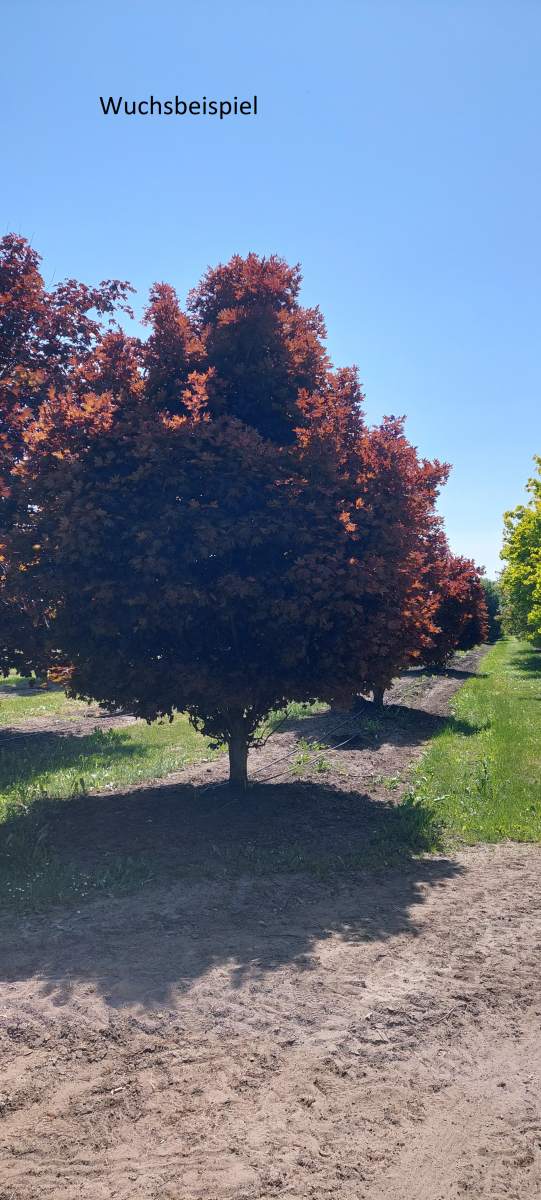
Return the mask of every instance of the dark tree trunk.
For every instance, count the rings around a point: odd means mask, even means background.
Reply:
[[[382,687],[374,687],[373,690],[373,700],[374,706],[378,709],[382,709],[383,707],[384,691],[386,690]]]
[[[228,742],[229,762],[230,771],[229,780],[230,786],[242,791],[246,790],[248,783],[247,767],[248,751],[248,743],[245,734],[239,734],[231,735]]]

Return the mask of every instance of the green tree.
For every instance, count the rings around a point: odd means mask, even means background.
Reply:
[[[495,643],[501,636],[501,592],[499,583],[493,580],[482,578],[481,582],[484,592],[484,596],[487,609],[488,627],[488,634],[487,636],[489,643]]]
[[[503,627],[505,632],[536,642],[541,638],[541,456],[535,456],[538,474],[528,481],[527,488],[530,498],[526,505],[520,505],[504,515],[504,543],[501,556],[507,563],[501,578]]]

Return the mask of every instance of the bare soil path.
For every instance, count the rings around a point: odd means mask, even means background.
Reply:
[[[75,908],[0,920],[0,1200],[260,1200],[280,1195],[296,1200],[533,1200],[541,1194],[541,919],[540,886],[541,847],[506,844],[405,861],[400,867],[371,869],[320,879],[305,872],[184,879],[121,899],[104,898]],[[203,802],[182,779],[121,796],[86,797],[81,812],[81,853],[112,844],[140,846],[145,836],[192,859],[213,844],[222,858],[242,828],[266,846],[330,842],[339,849],[393,815],[387,792],[375,799],[369,781],[407,764],[421,749],[427,722],[444,712],[454,679],[447,675],[426,686],[410,678],[398,687],[420,686],[412,701],[425,712],[411,719],[398,711],[378,741],[333,751],[332,778],[280,782],[256,788],[252,814],[224,808],[206,830],[181,838],[182,824]],[[211,787],[206,796],[217,802],[223,793]],[[405,706],[404,691],[393,702]]]
[[[0,995],[1,1097],[1,1200],[171,1199],[248,1200],[273,1196],[386,1200],[449,1200],[463,1196],[531,1200],[541,1193],[541,1108],[539,849],[504,845],[413,863],[408,867],[333,887],[306,877],[183,885],[26,922],[4,933]]]

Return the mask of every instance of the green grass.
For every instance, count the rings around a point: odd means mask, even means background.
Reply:
[[[211,750],[209,741],[194,730],[185,715],[178,714],[173,721],[148,725],[142,721],[114,729],[100,730],[81,736],[69,734],[69,721],[80,720],[89,710],[87,703],[68,699],[60,688],[43,689],[14,674],[0,680],[0,726],[13,728],[0,750],[0,904],[28,908],[37,908],[64,901],[78,902],[95,893],[131,891],[160,875],[161,865],[153,851],[136,854],[109,850],[105,842],[99,863],[82,864],[78,849],[72,857],[68,845],[60,850],[52,826],[67,827],[79,802],[79,816],[84,822],[84,805],[93,793],[121,793],[142,784],[160,780],[189,765],[215,758],[220,751]],[[287,710],[270,715],[260,732],[266,737],[286,720],[296,720],[324,710],[326,705],[291,704]],[[30,718],[45,718],[45,727],[28,725],[17,734],[17,727]],[[67,724],[60,730],[55,731],[55,719]]]
[[[26,733],[20,739],[14,735],[3,748],[0,760],[0,821],[3,808],[15,802],[27,805],[43,797],[66,799],[84,792],[122,789],[149,780],[157,780],[196,762],[214,757],[207,740],[195,731],[184,716],[177,716],[174,721],[148,725],[142,721],[118,729],[94,732],[85,736],[60,735],[50,731]]]
[[[0,726],[15,724],[23,720],[36,717],[60,717],[64,719],[71,719],[80,716],[88,709],[88,705],[82,701],[68,700],[61,688],[53,687],[47,689],[29,681],[12,672],[8,677],[0,677]]]
[[[159,779],[188,765],[215,757],[207,740],[195,731],[183,714],[172,721],[148,725],[142,721],[112,730],[100,730],[81,736],[38,727],[9,735],[0,752],[0,900],[23,902],[25,906],[38,907],[45,903],[81,898],[95,891],[119,892],[131,889],[149,878],[150,867],[144,858],[121,854],[89,871],[61,859],[50,841],[48,816],[56,805],[93,792],[114,792]],[[27,682],[12,674],[0,684],[0,725],[15,726],[31,717],[70,720],[84,715],[89,706],[82,702],[69,700],[60,689],[43,690],[29,687]]]
[[[449,725],[432,740],[414,776],[413,788],[405,802],[409,806],[420,807],[433,816],[447,842],[459,841],[469,844],[507,840],[541,841],[541,652],[512,639],[497,643],[482,660],[479,676],[470,679],[457,693],[451,706],[453,714],[461,723],[463,732]]]
[[[315,741],[310,741],[303,738],[298,740],[298,744],[299,752],[294,759],[290,768],[292,774],[300,775],[309,767],[319,773],[323,773],[330,769],[331,763],[329,759],[325,758],[324,752],[328,750],[328,745]]]
[[[193,763],[216,756],[209,748],[209,742],[192,728],[186,716],[178,715],[174,720],[149,725],[143,720],[114,729],[100,730],[81,736],[55,732],[53,723],[47,728],[26,729],[3,744],[0,759],[0,821],[4,810],[15,802],[26,806],[43,797],[65,799],[90,791],[115,790],[136,785],[146,780],[156,780]],[[83,717],[90,707],[84,702],[71,700],[58,687],[47,691],[31,686],[17,675],[11,675],[0,684],[0,725],[17,727],[20,722],[37,717],[68,721]]]

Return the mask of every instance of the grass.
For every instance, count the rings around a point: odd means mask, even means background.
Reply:
[[[87,711],[88,705],[82,701],[68,700],[62,689],[52,686],[48,690],[36,683],[32,684],[13,672],[7,677],[0,676],[0,726],[15,724],[20,721],[35,717],[73,719]]]
[[[57,833],[51,829],[69,826],[72,812],[78,811],[79,826],[84,820],[84,799],[96,793],[116,793],[157,781],[189,765],[214,758],[220,751],[211,751],[209,741],[196,732],[182,713],[172,721],[147,725],[143,720],[114,729],[100,730],[81,736],[69,733],[69,722],[82,719],[90,708],[85,702],[68,699],[59,687],[43,688],[14,674],[0,680],[0,726],[13,728],[0,751],[0,903],[36,909],[56,902],[79,901],[98,891],[114,894],[131,891],[160,874],[161,865],[154,854],[113,852],[104,844],[99,863],[84,864],[64,846],[60,852]],[[266,737],[287,720],[300,719],[325,710],[325,705],[290,704],[285,711],[271,714],[260,731]],[[45,727],[25,727],[18,736],[17,726],[31,718],[45,719]],[[62,720],[63,730],[55,733],[54,720]],[[253,860],[250,849],[245,866]]]
[[[66,799],[89,791],[114,790],[136,785],[146,780],[156,780],[201,760],[215,757],[208,740],[196,732],[183,714],[173,720],[149,725],[143,720],[114,729],[100,730],[81,736],[64,732],[55,732],[53,726],[25,730],[21,739],[15,733],[3,744],[0,759],[0,821],[4,810],[15,802],[27,806],[44,797]],[[0,725],[17,727],[20,722],[32,718],[60,719],[68,723],[84,716],[90,708],[85,702],[68,699],[60,688],[45,690],[31,686],[17,675],[11,675],[0,684]]]
[[[123,789],[150,780],[157,780],[188,765],[214,757],[207,740],[195,731],[184,716],[177,716],[174,721],[149,725],[142,721],[117,729],[93,732],[85,736],[72,736],[37,730],[19,739],[14,735],[2,749],[0,761],[0,820],[3,807],[14,802],[28,806],[45,796],[57,799],[67,799],[85,792]]]
[[[180,714],[173,721],[148,725],[142,721],[116,729],[92,732],[85,736],[55,733],[54,728],[25,730],[23,737],[13,733],[2,747],[0,758],[0,827],[4,827],[0,847],[0,899],[11,903],[14,899],[34,907],[55,901],[81,898],[94,891],[122,892],[142,883],[149,877],[150,867],[144,858],[121,854],[89,871],[61,860],[48,836],[48,817],[56,803],[72,800],[92,792],[117,791],[162,778],[196,762],[216,757],[207,740],[194,730],[186,717]],[[56,719],[68,722],[82,717],[89,709],[84,702],[69,700],[60,689],[33,687],[14,674],[0,683],[0,726],[13,726],[32,717]]]
[[[263,723],[261,730],[262,735],[264,736],[273,732],[289,721],[303,719],[304,717],[315,716],[328,710],[328,705],[322,702],[317,701],[312,703],[294,702],[290,702],[286,708],[272,712]]]
[[[497,842],[508,839],[527,842],[541,839],[541,652],[515,640],[499,641],[483,659],[483,675],[471,678],[458,692],[451,705],[453,715],[463,727],[463,732],[449,724],[431,742],[414,777],[413,787],[406,800],[407,805],[422,808],[438,822],[446,842]]]
[[[197,797],[190,786],[128,791],[214,754],[205,739],[196,734],[183,715],[173,722],[148,726],[143,722],[78,737],[39,729],[8,735],[0,755],[0,905],[27,909],[44,908],[58,902],[80,903],[94,894],[118,895],[165,879],[302,872],[330,878],[370,867],[382,868],[416,855],[461,843],[541,840],[541,653],[512,640],[494,646],[483,660],[482,674],[467,681],[454,696],[451,717],[432,738],[402,804],[379,804],[357,794],[325,787],[327,761],[324,744],[301,738],[287,784],[257,786],[246,799],[231,800],[224,794]],[[61,691],[35,692],[14,677],[4,682],[0,700],[0,723],[15,725],[29,716],[80,717],[86,705],[66,700]],[[363,717],[363,734],[382,735],[386,719]],[[322,711],[324,706],[291,705],[288,716],[294,720]],[[404,785],[397,775],[374,777],[391,795]],[[273,714],[262,733],[279,727],[285,715]],[[322,779],[314,784],[313,769]],[[302,779],[309,767],[312,779]],[[111,800],[101,798],[109,789]]]

